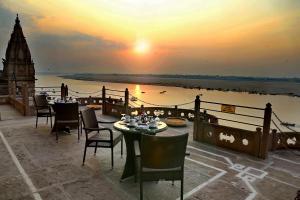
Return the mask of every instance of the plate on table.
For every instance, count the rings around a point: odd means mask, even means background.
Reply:
[[[137,126],[136,129],[148,129],[149,127],[149,126],[145,124],[141,124]]]
[[[157,125],[149,125],[149,128],[152,129],[156,129],[157,127]]]
[[[136,124],[132,124],[128,123],[127,125],[126,123],[127,127],[132,128],[134,128],[138,125]]]
[[[120,124],[122,125],[126,125],[128,124],[124,121],[120,121]]]

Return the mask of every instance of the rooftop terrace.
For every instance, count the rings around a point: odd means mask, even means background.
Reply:
[[[81,166],[83,153],[85,137],[82,136],[78,144],[76,131],[61,135],[57,144],[54,135],[50,133],[51,127],[41,120],[37,129],[35,126],[35,117],[24,117],[20,115],[7,105],[0,105],[0,111],[2,115],[2,121],[0,121],[0,199],[22,200],[41,199],[45,200],[60,199],[66,200],[113,199],[139,199],[139,184],[134,182],[133,177],[120,182],[126,155],[120,156],[120,144],[115,147],[115,167],[111,170],[110,157],[110,150],[101,148],[94,157],[92,148],[88,150],[85,166]],[[291,150],[275,151],[269,153],[268,159],[263,160],[244,154],[193,141],[192,136],[193,126],[190,122],[186,128],[170,128],[161,134],[180,134],[186,132],[190,133],[188,148],[190,156],[186,157],[184,180],[184,191],[186,199],[198,200],[225,199],[249,200],[280,199],[284,200],[294,199],[300,187],[300,156]],[[180,191],[180,185],[177,181],[173,187],[171,182],[159,181],[158,183],[154,182],[145,183],[144,192],[144,199],[178,199]],[[112,120],[110,116],[104,116],[99,112],[98,117],[107,120]]]

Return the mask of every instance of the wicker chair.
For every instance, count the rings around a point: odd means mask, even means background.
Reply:
[[[78,103],[55,103],[54,108],[56,113],[55,120],[54,130],[56,133],[56,139],[58,142],[58,134],[59,130],[61,130],[67,127],[72,128],[77,128],[78,132],[78,141],[80,138],[80,133],[79,128],[80,124],[78,110],[79,108]]]
[[[173,182],[175,180],[181,180],[181,188],[180,199],[183,199],[183,190],[184,168],[184,162],[186,153],[186,149],[188,137],[188,133],[176,136],[155,136],[142,134],[140,143],[136,140],[134,144],[136,158],[139,166],[140,195],[140,200],[144,199],[143,198],[143,182],[148,181],[169,180]]]
[[[113,152],[114,146],[118,144],[121,140],[121,155],[123,155],[123,135],[119,132],[115,132],[115,133],[109,128],[99,128],[99,123],[115,123],[113,122],[105,122],[97,121],[97,118],[94,110],[92,109],[87,109],[83,111],[81,111],[81,115],[83,124],[83,128],[85,132],[86,138],[85,146],[84,150],[83,163],[84,166],[86,154],[86,149],[89,147],[94,147],[94,153],[95,155],[98,147],[107,148],[111,148],[111,161],[112,169],[114,166],[114,161]]]
[[[40,117],[46,117],[47,119],[47,124],[48,122],[48,116],[50,119],[50,124],[52,128],[52,116],[56,115],[55,114],[52,110],[50,105],[48,103],[46,95],[36,95],[33,97],[34,103],[34,104],[36,111],[36,127],[37,129],[38,119]]]

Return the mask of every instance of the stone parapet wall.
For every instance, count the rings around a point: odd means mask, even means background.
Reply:
[[[0,105],[3,104],[8,104],[9,102],[9,96],[7,95],[4,95],[0,96]]]
[[[217,124],[207,122],[199,118],[195,118],[194,124],[197,125],[194,131],[194,140],[233,150],[240,152],[246,153],[258,157],[260,148],[261,138],[262,133],[260,127],[256,131],[252,131],[231,127],[225,126]]]

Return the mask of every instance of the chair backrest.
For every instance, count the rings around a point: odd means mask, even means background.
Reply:
[[[56,122],[58,120],[79,120],[79,115],[78,111],[79,107],[77,102],[75,103],[55,103],[54,108],[55,112],[56,112],[55,118]]]
[[[94,110],[92,109],[88,109],[81,111],[81,116],[83,123],[84,128],[98,128],[98,124],[96,115]],[[87,133],[91,131],[85,130],[86,134]]]
[[[35,95],[34,98],[34,103],[35,107],[42,108],[47,108],[48,106],[47,96],[45,95]]]
[[[184,165],[184,162],[188,137],[188,133],[176,136],[154,136],[150,135],[142,134],[141,139],[141,167],[151,168],[156,169],[165,169],[179,167]]]

